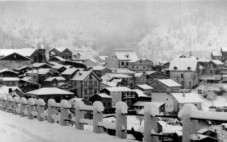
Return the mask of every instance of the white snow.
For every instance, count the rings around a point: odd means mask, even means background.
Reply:
[[[174,70],[175,67],[177,67],[177,70],[183,71],[188,70],[188,67],[190,67],[192,71],[195,71],[196,70],[198,61],[196,59],[192,58],[175,58],[174,60],[170,62],[170,65],[169,70]]]
[[[50,106],[54,106],[55,102],[56,103],[54,99],[49,99],[48,102],[49,107]]]
[[[19,103],[20,101],[20,97],[16,97],[18,96],[14,97],[14,101]]]
[[[27,104],[28,103],[26,98],[22,97],[20,101],[21,101],[22,104]]]
[[[144,107],[144,114],[147,114],[145,113],[152,114],[150,115],[154,117],[159,114],[159,110],[157,106],[156,108],[156,105],[150,103],[146,103]]]
[[[61,104],[64,108],[70,108],[71,106],[71,105],[67,100],[63,100],[62,99]]]
[[[181,85],[173,80],[171,79],[158,79],[158,81],[164,84],[169,87],[181,87]]]
[[[122,102],[117,102],[116,107],[116,112],[118,110],[122,110],[120,111],[124,114],[127,114],[128,112],[128,107],[126,103]]]
[[[73,93],[68,91],[63,90],[55,87],[45,87],[47,88],[42,88],[28,92],[27,93],[27,94],[32,95],[73,95]]]
[[[193,92],[191,93],[172,93],[172,95],[178,102],[179,103],[183,104],[188,103],[203,103],[203,101],[200,97],[199,94],[197,94]]]
[[[31,99],[28,99],[28,104],[33,105],[35,105],[35,100],[33,98],[29,98]]]
[[[93,111],[95,108],[99,111],[97,112],[103,112],[104,111],[104,107],[102,103],[103,102],[97,101],[96,100],[93,104]]]
[[[45,103],[43,99],[38,99],[37,104],[43,106],[45,105]]]

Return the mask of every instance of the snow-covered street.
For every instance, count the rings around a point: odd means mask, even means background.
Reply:
[[[26,117],[20,117],[19,115],[15,115],[11,113],[0,111],[0,134],[1,142],[55,142],[76,142],[74,141],[83,142],[98,142],[102,141],[109,142],[130,142],[133,140],[123,140],[113,136],[111,136],[105,133],[101,134],[96,134],[92,132],[83,130],[84,131],[80,131],[72,127],[66,126],[61,126],[58,124],[51,124],[46,121],[41,121],[41,122],[36,119],[31,120]]]

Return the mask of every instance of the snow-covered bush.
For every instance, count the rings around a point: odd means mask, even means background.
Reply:
[[[126,103],[122,102],[118,102],[116,105],[116,113],[119,109],[123,114],[127,114],[128,112],[128,107]]]
[[[65,108],[70,108],[71,106],[71,104],[66,100],[62,100],[61,102],[61,106]]]
[[[13,100],[12,96],[8,95],[7,98],[8,101],[13,101]]]
[[[49,107],[50,106],[54,106],[56,102],[55,101],[54,99],[49,99],[48,102]]]
[[[14,101],[18,103],[20,102],[20,97],[16,96],[15,98],[14,96]]]
[[[22,104],[27,104],[28,103],[26,98],[22,97],[20,101]]]
[[[152,115],[151,116],[155,117],[155,116],[159,114],[159,110],[155,105],[148,103],[144,106],[144,114],[148,113]]]
[[[33,98],[29,98],[28,100],[28,104],[33,105],[35,105],[35,100]]]
[[[45,104],[44,100],[42,99],[38,99],[37,104],[41,106],[44,106]]]

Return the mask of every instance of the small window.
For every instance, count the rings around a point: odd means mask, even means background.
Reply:
[[[184,78],[184,76],[185,75],[181,74],[181,78]]]
[[[87,89],[84,89],[84,94],[87,94]]]
[[[87,81],[84,81],[84,86],[87,86]]]
[[[121,65],[124,66],[124,62],[121,62]]]

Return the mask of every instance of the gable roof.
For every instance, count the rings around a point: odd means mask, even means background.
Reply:
[[[215,56],[222,56],[222,55],[221,51],[212,51],[212,55]]]
[[[223,65],[224,63],[219,60],[213,60],[209,61],[212,62],[217,65]]]
[[[65,75],[71,75],[80,69],[74,68],[68,68],[63,72],[60,74]]]
[[[1,58],[0,59],[1,60],[10,60],[14,59],[21,60],[31,60],[31,59],[24,56],[15,52],[13,53],[12,53]]]
[[[50,60],[54,58],[59,59],[57,60],[64,62],[62,61],[66,61],[66,60],[59,56],[54,56],[50,58]]]
[[[130,88],[126,87],[109,87],[105,88],[105,89],[111,92],[128,92],[132,91]]]
[[[79,71],[73,76],[72,80],[79,81],[80,81],[84,80],[87,76],[91,74],[95,76],[99,81],[101,79],[95,75],[91,70],[87,70],[89,71]]]
[[[112,98],[112,96],[110,96],[105,93],[96,94],[102,98]]]
[[[73,93],[68,91],[63,90],[55,87],[50,87],[48,88],[42,88],[28,92],[25,94],[34,95],[39,95],[37,96],[42,95],[73,95]]]
[[[116,49],[114,52],[114,53],[119,60],[135,61],[137,61],[139,59],[135,51],[130,49],[123,49],[125,50],[121,49],[123,50],[119,49]]]
[[[165,85],[169,87],[181,87],[181,85],[173,80],[171,79],[160,79],[156,80],[158,81]]]
[[[154,88],[146,84],[142,84],[140,85],[135,85],[138,86],[139,88],[146,89],[152,89]]]
[[[194,58],[175,58],[174,60],[170,62],[170,65],[169,70],[175,70],[175,66],[177,69],[177,70],[182,71],[188,70],[188,67],[192,68],[189,70],[196,71],[197,67],[197,65],[198,61]]]
[[[46,81],[53,81],[55,79],[59,81],[65,81],[65,78],[63,77],[60,76],[56,77],[50,77],[45,80]]]
[[[177,100],[177,102],[182,104],[193,103],[203,103],[204,101],[200,98],[199,94],[191,92],[192,93],[171,93],[173,97]]]
[[[51,66],[46,63],[38,63],[36,62],[32,64],[32,67],[39,68],[37,67],[41,67],[45,65],[51,67]]]
[[[21,55],[26,57],[30,57],[36,50],[37,49],[29,48],[23,48],[19,49],[0,49],[0,56],[7,56],[13,53],[17,53]]]
[[[0,73],[9,72],[16,74],[18,74],[18,73],[12,70],[10,70],[6,68],[5,68],[1,70],[0,69]]]

